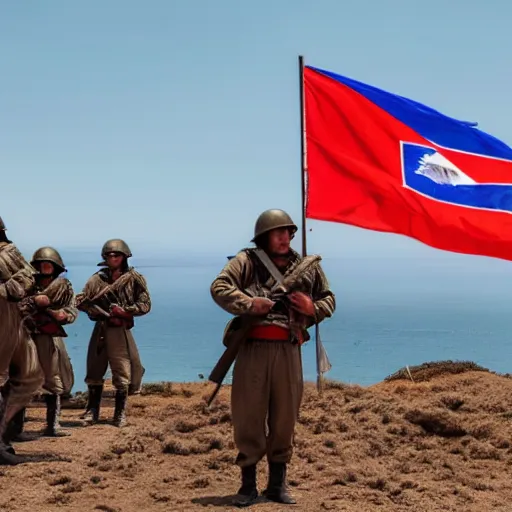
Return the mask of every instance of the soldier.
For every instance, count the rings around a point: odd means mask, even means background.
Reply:
[[[34,284],[35,269],[26,261],[13,242],[7,238],[5,225],[0,218],[0,403],[0,464],[17,464],[23,460],[15,454],[6,431],[6,427],[16,414],[27,405],[43,383],[43,375],[38,360],[35,346],[22,322],[18,302],[25,297]]]
[[[75,299],[73,289],[69,280],[59,275],[67,271],[63,261],[58,251],[52,247],[42,247],[34,252],[31,263],[38,272],[35,277],[35,284],[30,291],[30,296],[21,301],[20,308],[25,324],[29,330],[36,346],[40,364],[44,374],[43,390],[47,409],[46,420],[46,428],[43,435],[54,437],[60,437],[70,435],[66,432],[61,430],[59,422],[60,415],[61,395],[70,391],[69,386],[73,384],[74,377],[68,354],[63,339],[68,336],[63,327],[74,322],[78,315],[78,311],[74,304]],[[16,430],[17,435],[13,440],[23,441],[28,439],[21,436],[24,420],[24,409],[14,419],[12,427]]]
[[[227,312],[241,317],[254,316],[259,317],[249,332],[237,355],[233,372],[231,402],[235,444],[238,450],[236,462],[241,468],[242,483],[234,504],[245,507],[254,502],[258,495],[256,480],[256,465],[266,453],[269,466],[269,479],[264,495],[272,501],[288,504],[297,503],[286,489],[286,470],[292,456],[294,431],[303,392],[303,379],[300,345],[309,339],[307,328],[331,316],[335,309],[335,297],[320,266],[304,272],[304,283],[298,291],[294,291],[280,300],[275,300],[271,288],[275,282],[267,266],[256,254],[256,249],[263,250],[284,277],[288,276],[302,259],[289,245],[297,229],[287,212],[274,209],[263,212],[256,221],[253,241],[257,247],[244,249],[228,262],[211,285],[211,293],[215,302]]]
[[[87,359],[87,375],[85,381],[88,386],[89,396],[86,412],[82,417],[94,423],[98,421],[105,374],[109,363],[112,373],[112,381],[116,390],[114,417],[113,421],[116,426],[124,426],[126,419],[125,411],[127,395],[140,393],[142,379],[144,372],[135,340],[131,332],[134,322],[134,317],[147,314],[151,308],[150,295],[144,277],[128,264],[128,258],[133,255],[125,241],[118,239],[107,240],[102,249],[102,261],[97,265],[104,267],[92,276],[87,282],[82,293],[77,295],[77,305],[80,310],[85,311],[91,320],[95,322],[89,345]]]

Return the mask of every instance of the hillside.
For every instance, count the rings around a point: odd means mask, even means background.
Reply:
[[[426,510],[466,511],[509,510],[512,499],[512,379],[493,373],[469,363],[445,362],[402,370],[380,383],[367,388],[328,381],[323,396],[319,397],[313,384],[307,386],[296,441],[296,451],[289,474],[291,488],[299,503],[295,506],[283,506],[262,502],[250,508],[262,512],[272,510],[409,511]],[[83,409],[67,408],[63,411],[63,422],[73,434],[67,438],[38,440],[16,445],[19,453],[29,453],[39,457],[38,462],[12,467],[0,467],[0,510],[19,511],[102,511],[107,512],[221,510],[237,510],[229,504],[229,497],[238,487],[238,468],[233,465],[234,451],[229,409],[229,387],[224,388],[209,412],[203,403],[213,384],[146,384],[144,395],[130,399],[127,427],[119,431],[107,423],[83,428],[78,417]],[[44,409],[35,403],[28,413],[27,432],[41,429]],[[104,420],[112,418],[112,401],[108,397],[101,412]],[[260,488],[266,483],[266,466],[261,463]]]

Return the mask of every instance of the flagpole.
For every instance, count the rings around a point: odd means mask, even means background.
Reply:
[[[299,70],[300,119],[301,151],[301,193],[302,233],[302,257],[307,256],[307,241],[306,218],[306,184],[307,162],[307,152],[305,132],[306,132],[305,119],[304,73],[304,57],[300,54],[298,58]],[[320,360],[322,357],[327,358],[326,354],[320,339],[319,326],[316,322],[315,327],[316,349],[317,383],[317,388],[320,395],[322,395],[323,389],[323,376],[320,367]]]
[[[299,69],[299,83],[300,105],[300,124],[301,146],[301,206],[302,217],[301,221],[302,227],[302,255],[303,257],[307,255],[306,224],[306,171],[307,173],[306,164],[306,152],[305,129],[305,110],[304,87],[304,59],[302,55],[299,55],[298,59]]]
[[[302,191],[301,195],[302,201],[302,257],[307,256],[306,233],[306,186],[306,174],[308,170],[307,161],[306,120],[306,103],[304,93],[304,57],[299,54],[299,83],[300,105],[300,128],[301,162],[301,187]],[[317,378],[316,383],[318,391],[321,397],[323,390],[323,373],[330,370],[331,365],[320,336],[320,326],[315,322],[316,356],[316,372]]]

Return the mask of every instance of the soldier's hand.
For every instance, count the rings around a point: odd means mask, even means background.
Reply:
[[[40,307],[45,307],[49,306],[50,302],[49,298],[45,295],[38,295],[34,297],[34,300],[37,306]]]
[[[126,312],[123,308],[117,305],[114,305],[111,309],[111,314],[116,317],[123,318],[128,318],[131,316],[130,313]]]
[[[63,322],[67,317],[65,311],[61,310],[50,310],[49,312],[54,319],[59,322]]]
[[[250,313],[257,315],[264,315],[268,313],[271,309],[274,306],[275,302],[267,298],[261,297],[257,297],[253,299],[251,308]]]
[[[301,292],[293,292],[288,296],[292,307],[300,313],[309,316],[313,317],[315,314],[314,304],[311,298],[307,295]]]

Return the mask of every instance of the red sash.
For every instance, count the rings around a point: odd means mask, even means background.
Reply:
[[[284,341],[288,341],[290,338],[290,333],[288,329],[280,326],[274,325],[262,325],[253,327],[248,334],[248,338],[269,340]]]

